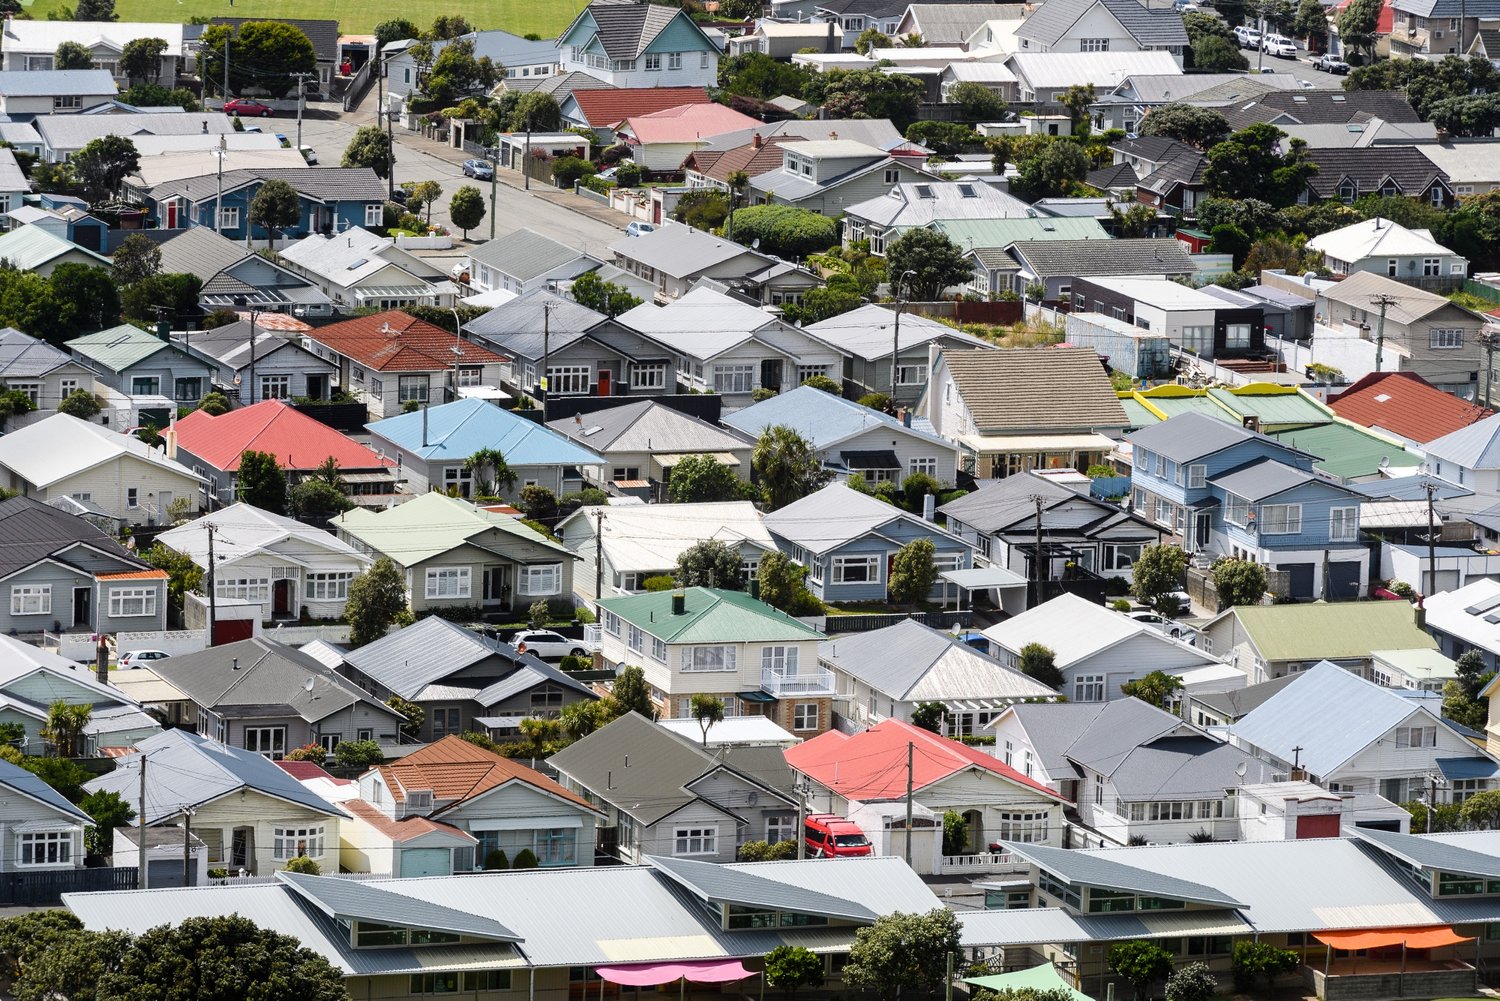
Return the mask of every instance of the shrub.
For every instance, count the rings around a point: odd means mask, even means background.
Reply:
[[[553,163],[552,171],[554,180],[559,187],[570,188],[581,178],[596,173],[596,168],[588,161],[574,156],[563,156],[557,158]]]
[[[528,626],[533,629],[538,629],[544,627],[550,619],[550,607],[546,600],[539,600],[531,604],[528,609],[527,620]]]
[[[591,658],[572,655],[562,656],[559,662],[559,669],[565,672],[571,672],[591,670],[593,666]]]
[[[528,849],[522,849],[516,856],[512,864],[512,869],[518,870],[529,869],[534,869],[538,867],[538,859],[532,850]]]
[[[582,186],[587,189],[596,193],[607,196],[616,186],[616,182],[594,175],[587,175],[582,178]]]
[[[295,761],[309,761],[321,766],[326,761],[326,751],[319,743],[310,743],[294,749],[285,755],[286,760]]]
[[[369,768],[384,760],[379,744],[373,740],[340,741],[335,747],[334,756],[334,763],[341,768]]]
[[[497,848],[489,851],[486,856],[484,861],[483,868],[487,871],[497,871],[509,869],[510,864],[506,854],[503,850]]]
[[[828,376],[820,374],[811,375],[800,384],[803,386],[807,386],[824,391],[836,396],[842,396],[842,386],[838,381]]]
[[[321,874],[321,867],[317,862],[306,856],[298,856],[288,861],[283,871],[316,876]]]
[[[671,576],[661,575],[646,578],[641,583],[642,590],[646,592],[656,592],[672,590],[676,586],[675,581]]]
[[[58,404],[58,412],[68,414],[80,419],[87,420],[98,415],[101,409],[99,402],[92,392],[78,388],[71,393]]]
[[[859,397],[858,404],[870,409],[884,412],[890,408],[891,398],[887,394],[876,392]]]
[[[625,187],[634,187],[641,183],[644,172],[642,167],[636,163],[627,161],[620,164],[616,170],[616,180],[619,185]]]
[[[748,245],[758,239],[760,252],[788,259],[799,259],[826,249],[837,242],[837,224],[834,219],[817,212],[785,205],[767,204],[738,209],[731,215],[735,241]]]
[[[1127,613],[1131,610],[1131,603],[1125,599],[1117,599],[1111,603],[1112,609],[1118,612]]]

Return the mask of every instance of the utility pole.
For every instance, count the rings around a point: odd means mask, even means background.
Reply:
[[[222,180],[224,159],[227,155],[227,140],[225,136],[220,134],[216,158],[217,162],[217,191],[216,195],[214,229],[217,235],[222,235],[222,205],[223,187]]]
[[[388,144],[388,201],[394,201],[394,170],[396,159],[393,132],[393,126],[394,112],[387,110],[383,113],[386,121]]]
[[[489,236],[492,241],[496,236],[496,212],[500,147],[498,140],[491,150],[492,156],[492,170],[490,200],[490,225]]]
[[[1384,324],[1388,307],[1395,304],[1399,301],[1396,297],[1383,293],[1371,297],[1370,301],[1372,305],[1378,306],[1380,310],[1377,331],[1376,344],[1377,350],[1375,371],[1380,373],[1383,359]]]
[[[192,810],[189,805],[183,804],[184,837],[183,842],[183,885],[189,887],[194,885],[191,861],[191,826]]]
[[[208,537],[208,565],[207,582],[209,605],[208,632],[208,645],[213,647],[216,622],[216,564],[214,547],[215,533],[215,526],[209,522],[206,526]]]
[[[297,106],[297,130],[296,147],[300,155],[302,144],[302,131],[304,100],[304,89],[305,79],[316,75],[308,72],[297,72],[289,74],[297,80],[298,101]]]
[[[890,395],[892,412],[895,408],[898,376],[899,333],[901,313],[906,303],[900,294],[902,285],[906,283],[908,276],[915,277],[915,271],[908,269],[899,276],[893,289],[896,299],[896,304],[891,361],[891,375],[892,391]]]
[[[540,407],[543,425],[547,423],[547,415],[549,391],[548,368],[550,352],[550,310],[553,304],[548,302],[543,304],[544,322],[544,331],[542,365],[539,384]]]
[[[909,868],[912,861],[912,835],[914,792],[914,779],[913,768],[914,744],[909,741],[907,751],[906,823],[905,860]]]
[[[1035,506],[1035,550],[1033,561],[1035,588],[1033,602],[1031,607],[1036,607],[1044,601],[1043,590],[1043,548],[1042,515],[1043,496],[1034,493],[1031,497]]]
[[[605,520],[605,510],[602,505],[595,512],[595,523],[596,538],[595,555],[596,559],[595,578],[596,598],[595,609],[596,617],[600,612],[599,602],[603,596],[603,575],[602,540],[603,524]]]
[[[221,106],[229,100],[229,53],[230,31],[226,30],[223,59],[224,63],[223,82],[223,92],[221,102]]]
[[[525,190],[529,191],[529,167],[531,148],[532,119],[529,114],[526,120],[525,139],[525,147],[523,157],[523,186]]]
[[[1433,593],[1436,589],[1435,566],[1435,547],[1437,532],[1434,505],[1434,496],[1437,485],[1430,480],[1424,486],[1427,498],[1428,538],[1428,587],[1423,592],[1424,597]]]
[[[797,858],[801,860],[806,858],[806,848],[805,827],[806,807],[805,798],[807,792],[800,778],[793,786],[797,796],[797,825],[795,831],[797,846]]]
[[[1486,354],[1486,365],[1484,385],[1484,395],[1479,404],[1483,407],[1489,407],[1493,388],[1494,357],[1496,334],[1481,335]]]
[[[138,872],[137,889],[148,889],[147,829],[146,798],[146,771],[148,755],[144,753],[139,753],[139,785],[138,818],[139,822],[138,837]]]

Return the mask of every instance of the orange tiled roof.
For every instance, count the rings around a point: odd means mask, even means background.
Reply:
[[[468,833],[452,825],[418,816],[408,817],[398,820],[388,817],[372,805],[362,800],[351,800],[341,804],[349,813],[395,841],[408,841],[432,832],[443,832],[477,844],[477,839]]]
[[[169,576],[164,570],[156,569],[150,569],[97,575],[97,579],[102,580],[158,579],[165,579]]]
[[[459,350],[461,362],[468,364],[491,364],[503,362],[505,358],[469,341],[456,342],[453,334],[436,325],[416,318],[401,310],[391,310],[371,315],[353,318],[318,328],[309,334],[312,339],[350,358],[364,366],[379,371],[442,371],[454,365],[454,348]]]
[[[394,798],[399,801],[404,798],[402,789],[431,790],[435,799],[459,802],[473,798],[510,781],[519,781],[592,810],[598,808],[541,773],[455,736],[447,736],[391,764],[378,766]]]

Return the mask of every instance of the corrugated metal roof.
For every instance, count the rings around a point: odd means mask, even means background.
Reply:
[[[0,375],[8,379],[42,376],[74,361],[69,354],[46,342],[10,327],[0,328]],[[0,190],[6,190],[1,178]],[[0,150],[0,153],[10,153],[10,150]],[[0,156],[0,166],[4,157]]]
[[[1208,394],[1225,407],[1241,417],[1258,415],[1263,425],[1286,424],[1319,424],[1328,422],[1332,415],[1326,407],[1299,391],[1290,392],[1276,391],[1238,392],[1219,388],[1208,389]]]
[[[1043,698],[1055,695],[1054,690],[966,645],[953,636],[909,619],[885,628],[841,636],[820,645],[819,659],[896,700],[905,701],[946,701],[960,699],[980,699],[1004,702],[1028,698]]]
[[[728,868],[714,863],[652,855],[647,862],[707,902],[817,914],[857,921],[874,921],[877,915],[868,908],[851,901],[787,883],[760,877],[752,871]]]
[[[642,400],[592,412],[574,418],[551,421],[547,427],[590,448],[601,452],[714,453],[749,449],[748,443],[714,425],[651,400]]]
[[[432,902],[393,893],[369,881],[353,880],[281,871],[276,876],[329,917],[400,924],[507,942],[519,942],[521,937],[495,920]]]
[[[151,333],[129,324],[122,324],[117,326],[78,337],[65,343],[70,350],[115,372],[121,372],[130,366],[171,347],[170,343]],[[0,238],[0,252],[3,252],[3,238]]]
[[[1034,641],[1043,643],[1053,650],[1057,666],[1064,669],[1075,662],[1089,658],[1127,639],[1140,635],[1149,636],[1168,646],[1185,646],[1151,626],[1077,595],[1066,593],[984,630],[984,635],[1005,649],[1018,653],[1026,644]],[[1203,663],[1218,662],[1210,655],[1203,654]]]
[[[958,542],[957,537],[934,524],[853,489],[841,482],[834,482],[807,496],[765,516],[763,524],[773,535],[785,539],[814,553],[822,553],[876,531],[888,524],[902,522],[917,526],[936,538]]]
[[[1500,413],[1444,435],[1426,444],[1425,453],[1435,459],[1446,460],[1464,468],[1476,470],[1500,468]]]
[[[1263,606],[1238,606],[1220,615],[1234,615],[1263,659],[1269,662],[1335,660],[1367,657],[1372,649],[1437,649],[1436,641],[1416,624],[1411,606],[1404,601],[1309,603]]]
[[[611,505],[604,509],[607,515],[603,523],[603,547],[608,563],[617,572],[671,571],[683,551],[703,540],[719,540],[731,546],[749,545],[768,552],[776,546],[763,524],[760,513],[749,500],[687,504]],[[599,507],[584,507],[557,525],[557,531],[562,534],[574,520],[583,523],[589,533],[568,543],[574,551],[584,551],[596,544]]]
[[[460,400],[430,408],[424,413],[401,414],[366,425],[372,434],[410,455],[418,455],[430,461],[465,459],[484,447],[503,452],[509,466],[602,465],[605,460],[595,452],[554,431],[482,400]]]
[[[1074,886],[1086,886],[1135,891],[1139,893],[1231,908],[1241,907],[1245,904],[1214,887],[1128,864],[1122,858],[1106,857],[1105,853],[1092,853],[1020,843],[1008,844],[1008,850]]]
[[[1312,427],[1270,433],[1278,440],[1319,456],[1313,467],[1338,480],[1380,475],[1383,468],[1408,469],[1422,465],[1422,457],[1359,427],[1349,424],[1333,422]]]
[[[780,394],[724,416],[722,423],[750,437],[757,437],[767,427],[782,424],[794,427],[819,453],[826,453],[840,442],[870,430],[878,430],[907,438],[915,438],[927,447],[940,447],[956,453],[955,444],[928,431],[909,427],[896,418],[810,386],[800,386],[794,390]],[[838,343],[834,336],[829,342]]]
[[[480,533],[497,530],[535,545],[537,561],[556,553],[575,558],[571,553],[509,515],[493,513],[437,492],[428,492],[395,507],[377,512],[365,509],[354,509],[333,520],[335,526],[374,550],[408,567],[459,546]],[[479,405],[494,408],[480,401]]]
[[[173,460],[167,459],[162,451],[150,447],[132,435],[124,435],[103,426],[62,413],[57,413],[39,422],[11,431],[0,438],[0,464],[37,487],[46,487],[62,479],[126,454],[168,472],[196,481],[202,481],[192,470]]]
[[[623,620],[670,644],[758,642],[823,639],[823,634],[781,611],[744,593],[703,587],[690,587],[680,590],[685,610],[681,615],[674,612],[675,594],[667,591],[604,599],[600,604]]]
[[[1265,458],[1237,468],[1233,471],[1216,475],[1213,480],[1214,488],[1226,491],[1253,503],[1304,485],[1317,479],[1312,474],[1271,458]]]

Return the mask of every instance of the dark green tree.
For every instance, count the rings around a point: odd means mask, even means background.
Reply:
[[[83,69],[90,69],[94,68],[91,50],[80,42],[68,40],[59,44],[54,55],[54,68],[60,70]]]
[[[1319,168],[1306,156],[1306,143],[1299,139],[1291,139],[1284,154],[1279,147],[1287,135],[1273,125],[1257,123],[1232,134],[1209,150],[1203,181],[1213,195],[1226,198],[1258,198],[1274,206],[1292,205],[1306,189],[1307,183]]]
[[[125,44],[121,52],[120,69],[130,82],[157,82],[160,74],[160,58],[168,48],[168,41],[158,37],[143,37],[133,39]]]
[[[1118,942],[1110,947],[1107,957],[1108,967],[1132,985],[1134,996],[1138,1001],[1146,997],[1151,984],[1164,980],[1173,970],[1173,954],[1153,942],[1142,940]]]
[[[782,991],[787,1001],[793,1001],[800,988],[821,986],[824,979],[824,963],[822,957],[801,946],[782,945],[771,950],[764,958],[764,974],[767,986],[775,990]]]
[[[886,1001],[892,1001],[907,991],[918,995],[934,993],[940,989],[950,964],[960,968],[960,928],[956,914],[945,908],[937,908],[925,914],[897,913],[881,916],[871,925],[858,930],[843,973],[847,986],[874,992]]]
[[[82,930],[82,923],[68,910],[59,908],[29,912],[0,920],[0,976],[12,981],[18,979],[32,962],[59,944],[64,938]]]
[[[282,98],[292,91],[296,82],[293,73],[316,73],[317,57],[313,44],[305,33],[293,24],[281,21],[251,21],[240,25],[230,44],[231,80],[238,69],[242,75],[242,86],[252,84],[264,90],[275,98]]]
[[[238,500],[274,514],[285,514],[287,506],[287,482],[286,473],[275,457],[269,453],[247,449],[241,456],[236,480]]]
[[[1139,699],[1156,708],[1167,709],[1170,703],[1183,689],[1183,678],[1156,669],[1140,678],[1121,685],[1121,691],[1125,696]]]
[[[916,119],[925,88],[917,78],[903,74],[888,74],[875,70],[843,70],[835,69],[812,75],[801,97],[810,103],[821,104],[829,118],[889,118],[898,129],[903,130]]]
[[[941,298],[946,289],[966,283],[972,275],[972,265],[962,249],[942,232],[924,228],[912,228],[886,247],[887,266],[896,297],[930,301]]]
[[[152,274],[126,287],[121,292],[121,310],[127,319],[149,324],[157,322],[157,307],[164,308],[177,324],[183,324],[202,314],[199,297],[203,282],[197,275],[181,273]]]
[[[1225,607],[1239,605],[1259,604],[1266,590],[1268,583],[1265,567],[1252,561],[1225,557],[1215,561],[1211,569],[1211,575],[1221,605]]]
[[[425,95],[445,106],[471,94],[487,92],[496,82],[498,75],[495,65],[488,56],[475,57],[475,44],[473,38],[457,38],[443,46],[423,79],[423,87]]]
[[[106,201],[118,191],[124,178],[139,169],[139,155],[133,143],[126,136],[108,135],[89,141],[68,160],[69,167],[82,186],[88,199],[95,203]]]
[[[113,855],[113,832],[115,828],[129,826],[136,816],[134,809],[119,793],[111,791],[95,791],[83,797],[77,805],[94,820],[94,824],[85,830],[85,850],[87,855]]]
[[[369,167],[382,179],[389,176],[392,160],[390,143],[385,131],[376,126],[362,126],[357,131],[344,152],[341,162],[342,167]]]
[[[611,697],[619,706],[622,712],[634,712],[648,719],[655,719],[656,712],[651,700],[649,686],[646,682],[643,669],[638,666],[628,665],[618,669],[611,690]]]
[[[791,63],[779,61],[764,53],[755,52],[721,58],[718,70],[720,89],[725,94],[764,100],[783,95],[801,95],[812,73],[805,68]]]
[[[1145,136],[1156,136],[1174,139],[1202,150],[1207,150],[1226,138],[1229,133],[1228,123],[1223,114],[1215,109],[1180,103],[1165,104],[1149,112],[1139,126],[1139,134]]]
[[[1318,0],[1301,0],[1290,29],[1296,36],[1305,40],[1310,47],[1321,47],[1327,39],[1328,31],[1328,11]]]
[[[334,752],[334,762],[337,767],[363,770],[379,764],[383,761],[383,754],[378,743],[373,740],[343,740],[336,744]]]
[[[1039,643],[1034,642],[1024,645],[1019,653],[1018,670],[1042,684],[1055,689],[1060,689],[1064,683],[1064,677],[1055,664],[1055,653],[1049,648]]]
[[[1202,72],[1229,72],[1242,71],[1249,68],[1248,60],[1234,43],[1220,36],[1214,35],[1205,35],[1197,40],[1191,47],[1194,67]]]
[[[528,129],[535,132],[554,132],[561,128],[561,112],[557,101],[549,94],[538,91],[532,91],[522,96],[517,102],[511,117],[511,131],[524,131]]]
[[[917,703],[911,714],[911,722],[914,726],[938,734],[942,734],[945,717],[947,713],[946,707],[942,702],[925,701]]]
[[[1087,138],[1091,130],[1090,106],[1097,100],[1094,83],[1072,85],[1058,98],[1058,102],[1069,113],[1073,136],[1080,138]]]
[[[68,262],[56,266],[48,280],[51,287],[51,300],[57,312],[54,320],[64,330],[102,330],[117,324],[121,314],[121,298],[109,270],[104,267]]]
[[[1266,942],[1242,939],[1234,943],[1231,959],[1231,967],[1236,988],[1244,992],[1255,991],[1264,984],[1263,990],[1269,993],[1273,987],[1277,976],[1295,970],[1302,962],[1296,951],[1278,947]]]
[[[377,53],[386,46],[397,41],[420,38],[421,30],[410,20],[401,17],[397,17],[378,23],[374,29],[374,34],[377,45]]]
[[[812,210],[779,204],[766,204],[735,209],[732,221],[735,242],[748,245],[759,239],[761,252],[789,259],[800,259],[826,250],[837,242],[837,224],[834,219]]]
[[[904,136],[907,140],[928,147],[938,156],[951,159],[961,154],[982,149],[985,140],[970,126],[955,122],[917,121],[907,128]]]
[[[300,198],[296,190],[285,179],[273,178],[264,182],[251,201],[248,214],[250,223],[261,227],[269,233],[269,246],[273,254],[276,238],[281,232],[298,224],[302,218]]]
[[[431,28],[422,36],[428,40],[441,40],[457,38],[471,33],[475,30],[473,25],[462,15],[454,14],[440,14],[435,17]]]
[[[873,48],[892,48],[892,39],[875,27],[865,28],[856,39],[855,48],[856,52],[861,55],[867,55]]]
[[[673,503],[703,503],[749,499],[752,493],[750,486],[738,477],[732,469],[713,455],[697,454],[682,457],[672,469],[667,484],[668,499]]]
[[[350,625],[349,646],[357,648],[385,636],[390,626],[410,617],[404,574],[388,557],[383,556],[376,559],[370,568],[355,577],[349,584],[346,608],[346,618]]]
[[[681,586],[698,586],[741,591],[745,585],[742,576],[742,558],[738,549],[718,539],[701,540],[688,548],[679,555],[673,576]]]
[[[589,271],[574,280],[570,293],[576,302],[612,318],[641,304],[642,300],[630,293],[625,286],[602,279],[596,272]]]
[[[1132,569],[1132,586],[1135,594],[1144,603],[1154,605],[1183,586],[1186,567],[1188,562],[1186,553],[1179,547],[1168,544],[1158,544],[1146,548]]]
[[[964,81],[953,87],[948,96],[948,102],[960,105],[965,120],[972,122],[989,122],[1002,120],[1007,108],[1006,102],[995,92],[982,84],[971,81]]]
[[[790,615],[811,615],[820,613],[823,609],[822,603],[807,589],[805,582],[807,574],[806,569],[779,551],[771,551],[762,556],[757,572],[757,580],[762,601]]]
[[[486,203],[482,194],[478,188],[472,185],[463,185],[456,190],[449,200],[449,215],[451,223],[464,231],[464,239],[468,240],[468,232],[481,224],[487,213]]]
[[[1338,16],[1337,25],[1340,39],[1346,50],[1363,52],[1367,56],[1371,55],[1378,32],[1378,21],[1384,0],[1351,0]]]
[[[1033,155],[1017,161],[1018,174],[1011,182],[1011,190],[1016,196],[1033,202],[1043,198],[1070,196],[1079,190],[1092,166],[1087,154],[1077,142],[1055,141],[1047,144]]]
[[[139,233],[131,233],[122,240],[113,256],[112,276],[118,285],[129,285],[160,272],[161,264],[161,253],[158,244]]]
[[[777,510],[815,491],[826,483],[830,475],[823,467],[821,461],[809,442],[790,426],[775,425],[765,429],[758,438],[752,452],[752,467],[765,494],[770,510]]]
[[[93,21],[112,22],[118,20],[114,0],[78,0],[74,10],[74,21]]]
[[[890,599],[895,603],[913,605],[926,600],[937,581],[939,572],[935,562],[936,552],[933,542],[926,538],[914,540],[904,546],[892,557],[887,590]]]

